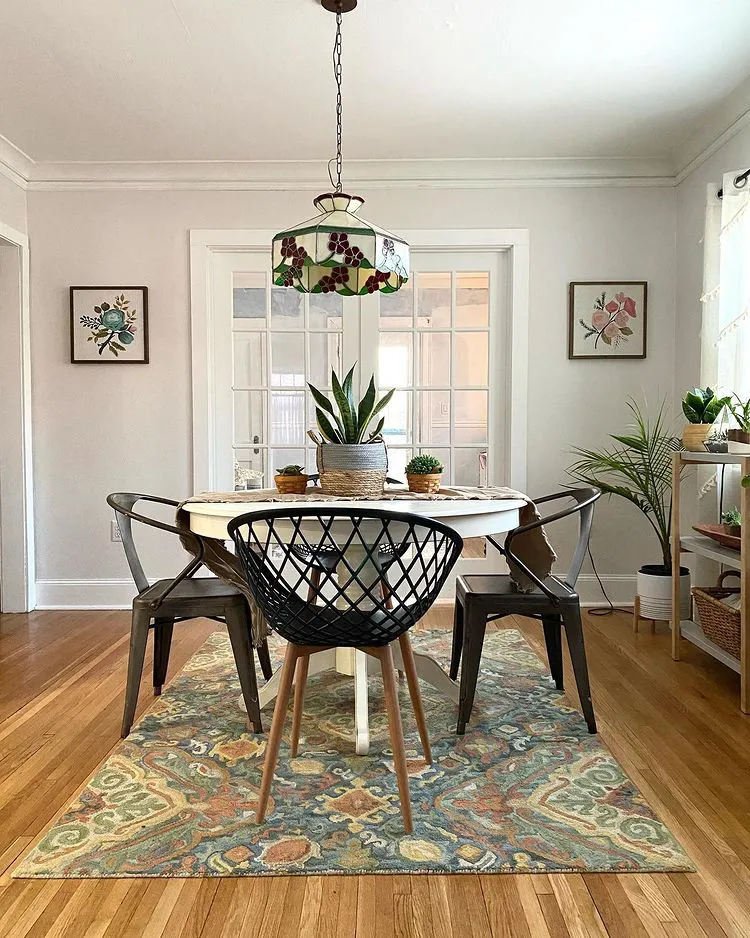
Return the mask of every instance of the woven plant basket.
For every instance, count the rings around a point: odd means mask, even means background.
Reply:
[[[726,588],[722,586],[725,576],[740,576],[736,572],[728,571],[720,576],[717,587],[710,588],[694,588],[692,594],[699,613],[701,627],[706,637],[738,660],[741,652],[741,612],[725,605],[721,600],[740,593],[740,588]]]
[[[407,473],[407,480],[409,491],[416,493],[430,494],[438,492],[440,488],[442,475],[441,473],[430,474],[420,473]]]
[[[388,462],[386,446],[383,442],[367,444],[326,444],[317,446],[317,463],[320,479],[320,488],[324,494],[336,496],[361,497],[382,495],[387,475]]]
[[[274,478],[276,487],[280,494],[305,494],[308,483],[308,475],[304,474],[298,475],[291,475],[277,474]]]

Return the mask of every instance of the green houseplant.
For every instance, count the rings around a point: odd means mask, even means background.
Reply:
[[[691,451],[705,451],[705,442],[709,435],[713,424],[731,400],[729,397],[717,397],[715,392],[709,386],[704,389],[696,387],[686,392],[682,401],[682,410],[688,422],[683,429],[683,444],[685,449]]]
[[[379,397],[372,375],[364,395],[357,403],[353,390],[355,363],[342,381],[333,369],[331,373],[332,400],[310,383],[308,386],[316,406],[316,420],[318,433],[309,430],[309,435],[317,445],[317,459],[321,489],[328,494],[346,496],[382,493],[387,474],[387,453],[382,433],[386,421],[382,413],[393,397],[394,389]]]
[[[405,470],[409,491],[420,493],[433,493],[439,491],[441,482],[441,477],[444,467],[438,458],[429,454],[421,454],[413,457],[407,464]]]
[[[275,479],[275,483],[278,490],[281,494],[304,494],[308,484],[308,475],[304,472],[304,467],[295,464],[291,464],[276,470]]]
[[[640,510],[657,536],[662,563],[642,565],[637,575],[637,593],[640,599],[641,614],[644,618],[667,619],[671,618],[671,586],[672,558],[671,543],[672,465],[673,454],[682,450],[681,441],[668,429],[663,402],[653,420],[645,416],[636,402],[630,399],[627,404],[635,421],[629,432],[621,435],[611,434],[614,444],[600,450],[577,448],[573,451],[578,460],[568,470],[574,480],[600,488],[607,495],[624,499]],[[681,610],[687,619],[690,599],[690,578],[688,569],[681,567]]]
[[[741,537],[742,517],[741,512],[736,506],[722,514],[721,520],[726,533],[732,536]]]
[[[750,454],[750,399],[744,401],[735,393],[728,405],[729,411],[737,424],[737,428],[731,428],[727,432],[728,449],[730,453]]]

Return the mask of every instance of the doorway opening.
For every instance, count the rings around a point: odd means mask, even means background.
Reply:
[[[0,611],[6,613],[31,611],[35,605],[35,574],[34,551],[30,356],[29,285],[29,250],[27,236],[0,223],[0,334],[4,337],[0,347]]]

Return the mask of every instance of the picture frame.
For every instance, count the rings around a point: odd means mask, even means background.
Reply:
[[[69,290],[70,300],[70,362],[77,364],[147,364],[149,360],[148,311],[148,288],[144,286],[71,286]]]
[[[645,359],[647,355],[647,313],[648,281],[609,280],[605,281],[578,281],[569,283],[568,300],[568,359],[619,359],[624,360]]]

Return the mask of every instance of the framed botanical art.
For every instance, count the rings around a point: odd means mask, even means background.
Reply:
[[[590,282],[570,282],[569,288],[568,314],[569,318],[568,355],[569,359],[642,359],[646,358],[647,322],[647,281],[594,281]]]
[[[144,286],[103,287],[87,286],[71,286],[70,291],[70,350],[72,363],[149,363],[148,339],[148,289]]]

